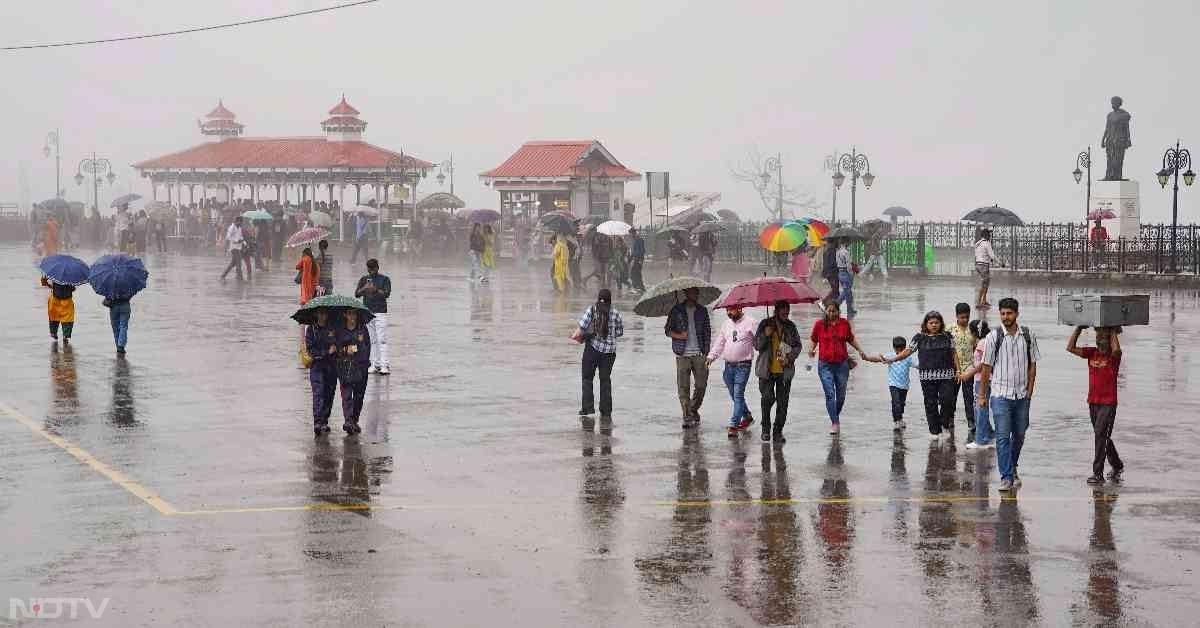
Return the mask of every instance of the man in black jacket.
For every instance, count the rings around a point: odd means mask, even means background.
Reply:
[[[782,433],[786,419],[791,385],[795,372],[795,362],[802,352],[802,341],[796,326],[789,318],[790,306],[786,301],[776,301],[774,308],[774,314],[760,323],[755,336],[755,349],[759,352],[755,364],[755,374],[758,378],[761,398],[761,439],[765,441],[772,440],[778,443],[787,442]],[[770,414],[773,404],[776,408],[776,416],[773,423]]]
[[[368,372],[372,374],[390,375],[390,366],[388,356],[387,312],[387,301],[392,289],[390,279],[386,276],[379,273],[379,265],[377,259],[371,258],[366,263],[368,273],[359,279],[355,296],[361,298],[374,317],[367,325],[371,343],[371,365]]]

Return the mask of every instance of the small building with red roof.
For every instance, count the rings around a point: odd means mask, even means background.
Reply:
[[[386,203],[388,186],[395,185],[410,187],[409,199],[416,198],[416,186],[434,164],[362,141],[367,124],[343,96],[321,123],[322,136],[281,137],[245,137],[244,126],[222,101],[198,123],[200,132],[208,141],[183,150],[132,164],[142,176],[151,181],[153,199],[158,201],[160,189],[164,191],[166,200],[173,203],[196,202],[212,194],[225,201],[239,197],[255,200],[273,199],[281,202],[326,200],[346,206],[345,192],[352,187],[352,204],[361,203],[363,188],[374,189],[375,198]]]
[[[598,140],[584,140],[568,141],[528,141],[500,165],[479,175],[481,180],[499,193],[501,213],[507,217],[515,214],[537,217],[549,211],[566,210],[581,218],[588,216],[603,216],[608,219],[625,220],[625,184],[640,180],[641,174],[623,166]]]

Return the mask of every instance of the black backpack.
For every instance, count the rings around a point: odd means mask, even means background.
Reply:
[[[1001,347],[1004,340],[1007,335],[1002,326],[997,328],[994,332],[997,336],[993,357],[992,364],[995,365]],[[1021,326],[1020,329],[1026,343],[1026,353],[1027,365],[1032,363],[1031,356],[1031,349],[1032,345],[1029,327]]]

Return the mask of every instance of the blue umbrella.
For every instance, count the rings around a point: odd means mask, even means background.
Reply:
[[[242,214],[242,218],[249,220],[265,220],[269,221],[275,218],[267,211],[260,209],[248,210]]]
[[[149,273],[145,268],[141,259],[123,254],[104,255],[92,265],[89,280],[95,292],[107,298],[114,299],[128,299],[146,287]]]
[[[73,256],[60,254],[48,256],[42,259],[38,266],[42,273],[49,279],[55,283],[66,285],[78,286],[89,282],[89,266],[82,260]]]

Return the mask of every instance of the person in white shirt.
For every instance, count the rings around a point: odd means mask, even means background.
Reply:
[[[999,301],[1001,328],[991,332],[987,336],[982,358],[978,397],[978,406],[982,409],[990,408],[995,425],[997,454],[997,467],[1001,477],[1000,491],[1009,492],[1022,483],[1017,471],[1019,459],[1029,424],[1030,401],[1033,395],[1040,355],[1036,338],[1029,329],[1017,324],[1019,305],[1016,299],[1004,298]]]
[[[835,257],[838,269],[839,291],[838,299],[840,303],[846,303],[848,316],[853,316],[856,312],[853,296],[853,283],[854,277],[852,259],[849,249],[849,239],[841,239],[837,244],[837,249]]]
[[[221,280],[225,279],[230,270],[236,270],[236,274],[239,281],[243,279],[241,268],[242,254],[242,250],[244,238],[241,226],[243,221],[242,216],[237,216],[229,226],[226,231],[225,238],[226,244],[230,254],[230,263],[221,275]]]
[[[983,229],[975,246],[975,257],[976,271],[980,278],[980,286],[977,296],[977,306],[988,306],[987,294],[990,283],[990,269],[993,263],[1003,264],[996,255],[991,244],[991,229]]]

